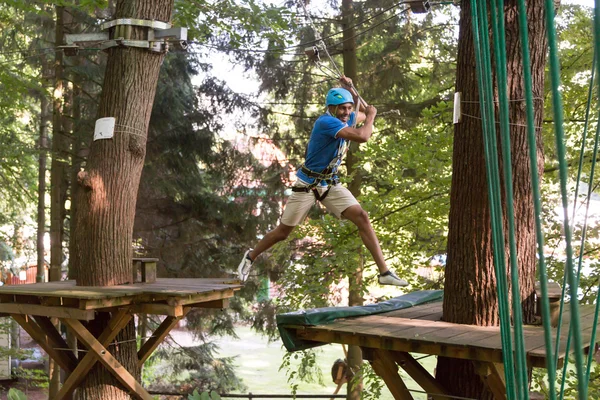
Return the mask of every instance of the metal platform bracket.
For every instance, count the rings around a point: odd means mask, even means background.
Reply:
[[[412,12],[415,13],[427,13],[430,11],[431,7],[429,1],[430,0],[410,0],[406,2],[410,7]]]
[[[169,51],[169,48],[184,51],[187,49],[187,28],[183,27],[172,27],[170,23],[159,21],[148,20],[129,18],[120,18],[102,23],[100,27],[104,32],[81,34],[65,34],[66,45],[58,46],[68,56],[77,55],[79,50],[93,45],[98,46],[102,49],[107,49],[113,47],[135,47],[147,49],[150,51],[161,53]],[[139,40],[132,40],[132,26],[141,27],[146,29],[146,38]]]

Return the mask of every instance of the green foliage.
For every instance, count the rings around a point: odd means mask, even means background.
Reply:
[[[203,43],[213,43],[213,45],[236,48],[241,47],[253,47],[265,40],[274,41],[280,45],[288,43],[286,39],[288,33],[294,28],[293,15],[287,7],[278,7],[261,2],[250,0],[235,1],[229,0],[208,1],[204,0],[192,2],[176,0],[173,23],[179,26],[186,26],[189,30],[189,38]]]
[[[316,361],[319,351],[318,349],[310,349],[291,353],[289,352],[285,353],[279,371],[284,370],[287,376],[287,380],[291,388],[292,395],[296,395],[301,382],[306,382],[310,383],[315,382],[324,385],[323,375],[321,370],[317,365]]]
[[[49,379],[46,371],[38,369],[28,369],[19,367],[15,370],[14,375],[21,380],[25,382],[27,388],[30,386],[34,387],[47,388],[49,384]]]
[[[8,392],[8,400],[27,400],[27,398],[26,394],[17,389],[13,388],[10,388]]]
[[[217,392],[214,391],[206,392],[207,391],[199,393],[196,388],[193,393],[190,395],[188,395],[188,400],[220,400],[221,398]]]
[[[203,391],[227,392],[246,389],[235,375],[233,365],[234,359],[226,357],[222,358],[216,357],[216,344],[205,340],[201,345],[187,347],[183,346],[165,347],[159,348],[149,359],[150,370],[144,377],[146,383],[154,388],[175,388],[182,391],[190,391],[194,388]]]

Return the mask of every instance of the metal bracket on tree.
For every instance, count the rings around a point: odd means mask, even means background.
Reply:
[[[176,49],[185,51],[187,48],[187,28],[181,27],[177,28],[173,28],[170,23],[148,20],[129,18],[121,18],[102,23],[100,27],[104,32],[84,34],[65,34],[66,45],[57,47],[64,50],[65,55],[70,56],[77,55],[79,49],[84,48],[90,45],[98,45],[101,49],[105,49],[113,47],[133,47],[144,48],[154,52],[167,52],[170,46]],[[146,38],[142,40],[132,40],[132,26],[140,26],[146,28]]]
[[[431,8],[430,4],[428,0],[410,0],[405,3],[410,6],[412,12],[415,13],[427,13],[429,12]]]

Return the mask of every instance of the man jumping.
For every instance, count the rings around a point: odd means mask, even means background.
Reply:
[[[261,239],[254,249],[247,250],[238,268],[239,279],[243,282],[247,279],[254,260],[262,253],[277,243],[286,239],[297,225],[303,222],[312,206],[318,201],[339,218],[348,219],[357,226],[361,239],[373,257],[380,273],[378,277],[379,284],[385,285],[408,286],[407,282],[388,269],[377,237],[372,227],[367,213],[348,189],[339,184],[337,171],[350,141],[361,143],[367,142],[372,135],[374,120],[378,110],[372,106],[367,106],[364,113],[360,111],[360,105],[358,95],[353,88],[351,79],[343,77],[339,80],[343,87],[330,89],[326,97],[326,113],[320,116],[315,123],[309,141],[304,163],[297,173],[297,182],[292,188],[292,194],[287,202],[280,224]],[[360,128],[354,127],[356,123],[364,123]],[[354,104],[359,104],[355,113]]]

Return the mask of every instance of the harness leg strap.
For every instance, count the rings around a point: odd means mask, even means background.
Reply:
[[[322,202],[327,196],[331,188],[331,186],[329,186],[325,192],[321,195],[319,193],[317,189],[315,188],[312,189],[314,195],[317,201],[318,201]]]

